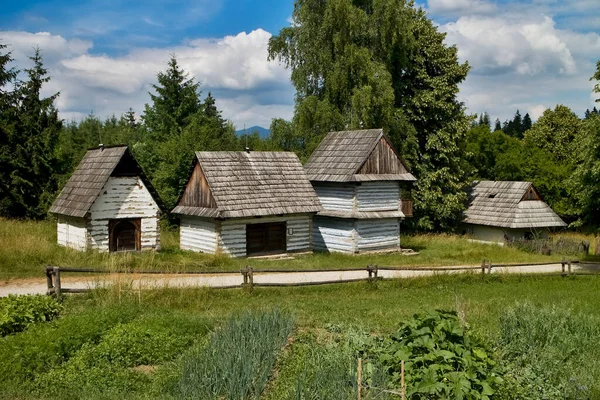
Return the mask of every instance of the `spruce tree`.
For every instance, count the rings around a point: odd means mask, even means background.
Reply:
[[[8,147],[11,151],[11,155],[8,161],[10,174],[9,183],[9,200],[3,208],[2,214],[12,217],[41,218],[45,215],[57,188],[57,178],[58,162],[55,152],[62,124],[57,111],[53,105],[58,93],[46,98],[41,98],[41,89],[50,79],[44,67],[40,49],[36,47],[34,55],[30,58],[33,62],[33,67],[25,70],[27,77],[26,81],[18,83],[15,90],[18,97],[16,104],[16,113],[11,134],[8,141]]]
[[[9,173],[11,169],[12,148],[10,147],[14,133],[14,121],[17,115],[16,108],[16,101],[15,92],[11,90],[18,71],[9,65],[13,60],[10,52],[3,53],[7,46],[0,42],[0,172],[0,208],[0,215],[9,215],[12,208],[11,183],[12,178]]]
[[[498,118],[495,120],[494,131],[494,132],[498,131],[502,131],[502,126],[500,120]]]
[[[532,126],[532,121],[529,114],[527,112],[523,118],[522,126],[522,130],[523,136]]]

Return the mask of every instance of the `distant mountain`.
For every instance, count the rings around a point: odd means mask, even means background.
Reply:
[[[270,130],[259,126],[253,126],[248,128],[235,131],[236,136],[241,136],[245,134],[253,134],[255,131],[259,133],[260,138],[264,139],[268,137],[270,134]]]

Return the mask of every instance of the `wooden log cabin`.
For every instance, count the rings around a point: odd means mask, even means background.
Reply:
[[[313,153],[305,166],[307,174],[320,200],[324,210],[317,213],[313,221],[313,243],[315,250],[350,253],[361,253],[375,251],[400,250],[400,223],[404,218],[412,216],[412,201],[402,195],[407,186],[416,180],[405,166],[382,129],[330,132]]]
[[[468,191],[469,195],[469,202],[463,221],[463,232],[470,235],[476,240],[503,244],[507,240],[521,240],[537,238],[548,238],[550,229],[566,227],[566,223],[545,203],[531,182],[513,181],[474,181]]]
[[[162,208],[162,204],[156,192],[128,148],[123,146],[102,146],[88,151],[50,208],[50,213],[57,216],[57,236],[59,244],[78,250],[125,251],[156,250],[160,248],[160,236],[159,217]]]
[[[180,249],[216,254],[223,254],[238,257],[307,252],[312,251],[311,231],[313,215],[322,209],[318,199],[297,156],[290,152],[197,152],[191,167],[190,176],[185,188],[172,213],[180,217]]]

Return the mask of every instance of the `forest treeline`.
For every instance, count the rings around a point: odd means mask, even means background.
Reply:
[[[173,207],[186,181],[194,150],[293,150],[305,162],[327,132],[348,129],[384,128],[408,167],[418,179],[411,192],[415,207],[415,218],[406,221],[412,229],[446,231],[454,230],[460,222],[467,198],[465,188],[475,179],[532,181],[543,197],[572,227],[596,229],[600,224],[600,115],[597,109],[587,110],[583,119],[563,104],[548,110],[536,121],[518,111],[511,120],[492,122],[488,114],[470,115],[456,96],[471,67],[458,59],[457,48],[444,43],[445,37],[423,10],[404,0],[296,0],[292,23],[269,40],[269,59],[280,61],[290,69],[292,83],[296,90],[294,117],[289,121],[273,118],[268,139],[261,139],[256,133],[237,137],[231,122],[224,119],[211,94],[203,95],[200,85],[179,66],[175,55],[158,75],[145,107],[137,116],[132,109],[103,120],[92,114],[80,121],[62,122],[53,103],[58,94],[43,98],[40,89],[50,78],[43,65],[41,49],[35,50],[31,58],[32,67],[19,73],[13,65],[9,48],[0,44],[0,215],[13,218],[45,218],[49,206],[89,147],[123,143],[129,145],[168,208]],[[600,63],[591,80],[600,80]],[[600,94],[600,85],[593,89]]]

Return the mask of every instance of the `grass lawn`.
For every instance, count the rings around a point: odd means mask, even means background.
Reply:
[[[0,398],[186,398],[177,395],[177,383],[181,376],[199,374],[199,366],[190,362],[207,356],[202,351],[209,343],[209,332],[225,326],[232,315],[277,309],[294,319],[294,329],[261,398],[276,399],[294,399],[294,389],[300,373],[298,367],[308,359],[316,362],[339,337],[349,332],[359,331],[371,335],[386,335],[394,331],[401,322],[415,313],[436,309],[457,310],[466,318],[470,333],[496,344],[502,329],[501,316],[519,303],[530,303],[534,310],[566,309],[566,316],[586,315],[595,327],[600,319],[600,277],[592,276],[561,277],[557,276],[482,276],[474,274],[300,288],[257,288],[251,293],[241,289],[226,290],[208,289],[172,289],[150,290],[140,293],[107,289],[65,298],[63,315],[53,322],[36,324],[23,332],[0,339],[0,369],[4,384],[0,386]],[[591,342],[585,340],[587,358],[576,361],[587,368],[590,379],[600,380],[599,368],[591,367],[600,353],[599,341]],[[578,346],[580,338],[571,332],[564,335],[569,346]],[[568,375],[568,355],[564,356],[559,373]],[[219,374],[204,364],[201,374]],[[239,351],[245,351],[237,342],[230,345]]]
[[[178,245],[179,239],[177,230],[162,229],[161,238],[162,251],[154,252],[113,254],[93,252],[80,252],[60,246],[56,242],[56,224],[52,221],[20,221],[0,219],[0,281],[18,278],[41,277],[45,265],[104,268],[110,270],[129,268],[141,271],[148,270],[180,271],[185,270],[237,270],[248,265],[258,268],[320,269],[329,268],[363,267],[369,264],[375,264],[383,266],[428,266],[480,264],[483,258],[497,262],[535,262],[560,260],[560,256],[544,256],[488,244],[472,243],[461,237],[449,235],[430,235],[402,236],[402,246],[419,252],[418,256],[403,256],[395,253],[376,255],[367,255],[317,254],[301,256],[291,260],[282,260],[234,259],[224,256],[208,255],[179,250]]]

